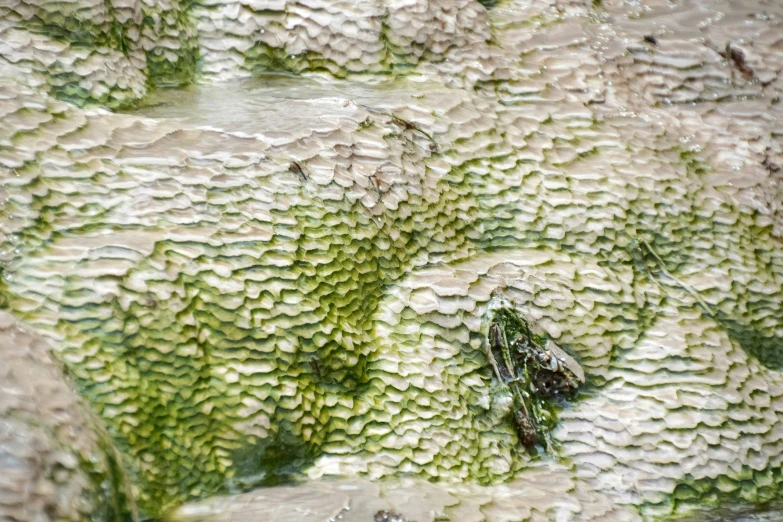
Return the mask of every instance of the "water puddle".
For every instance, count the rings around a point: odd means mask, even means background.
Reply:
[[[153,118],[171,118],[180,119],[192,124],[232,132],[267,136],[279,133],[324,132],[353,121],[366,109],[387,111],[400,107],[425,104],[434,109],[439,105],[438,100],[454,96],[454,91],[436,82],[407,79],[388,79],[372,83],[343,81],[270,74],[233,82],[191,85],[177,89],[159,89],[128,113]]]

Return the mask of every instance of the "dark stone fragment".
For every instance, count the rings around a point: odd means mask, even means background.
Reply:
[[[533,423],[527,415],[523,411],[518,410],[515,415],[516,424],[520,441],[525,448],[535,447],[537,440],[536,430]]]

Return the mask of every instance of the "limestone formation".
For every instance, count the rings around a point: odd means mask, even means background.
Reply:
[[[781,184],[783,157],[783,5],[769,0],[623,0],[367,1],[316,0],[168,2],[133,0],[51,2],[12,0],[0,6],[0,304],[50,343],[78,390],[101,416],[129,474],[143,516],[193,520],[306,520],[370,520],[383,510],[411,521],[632,520],[665,517],[728,503],[763,502],[779,496],[783,479],[783,194]],[[498,301],[528,320],[537,339],[559,346],[587,380],[575,397],[554,407],[550,452],[521,446],[510,394],[490,361],[490,326]],[[224,495],[282,483],[235,498]]]
[[[18,521],[31,520],[95,521],[136,520],[136,515],[130,483],[122,466],[120,457],[100,423],[84,402],[65,382],[61,367],[52,360],[50,346],[38,336],[23,329],[9,313],[0,310],[0,347],[3,351],[0,368],[0,520]]]

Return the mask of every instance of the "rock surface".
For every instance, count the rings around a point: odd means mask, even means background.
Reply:
[[[586,519],[604,520],[662,517],[724,502],[761,502],[779,495],[783,454],[783,321],[782,176],[783,7],[772,1],[589,2],[504,0],[487,11],[477,2],[222,2],[181,7],[176,2],[79,2],[70,11],[14,1],[0,6],[0,301],[28,325],[50,339],[81,391],[101,414],[135,479],[140,507],[153,517],[190,499],[308,476],[301,495],[330,496],[332,476],[351,477],[373,504],[419,521],[383,491],[401,475],[440,481],[433,494],[453,520]],[[487,313],[493,298],[514,303],[542,335],[577,357],[591,389],[561,413],[553,436],[560,460],[522,451],[486,355]],[[156,92],[123,114],[69,104],[120,106],[139,99],[150,84],[193,80],[203,84]],[[226,83],[211,82],[263,72],[298,72],[306,77],[264,76]],[[539,483],[559,491],[541,497]],[[194,512],[212,517],[209,502]]]
[[[7,312],[0,311],[0,429],[0,520],[17,521],[65,520],[70,521],[93,520],[97,522],[116,520],[136,520],[136,515],[131,488],[117,452],[101,424],[81,398],[65,383],[61,366],[52,359],[50,345],[38,336],[27,331]]]

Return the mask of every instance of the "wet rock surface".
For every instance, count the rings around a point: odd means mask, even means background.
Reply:
[[[44,339],[26,330],[8,312],[0,311],[0,350],[2,354],[0,365],[0,520],[71,521],[91,520],[102,522],[117,520],[137,520],[130,481],[124,470],[120,456],[100,422],[85,403],[66,382],[62,367],[52,359],[51,347]]]
[[[608,499],[585,489],[571,478],[566,468],[558,465],[537,466],[532,465],[507,484],[485,487],[474,484],[436,484],[413,478],[389,478],[371,482],[364,479],[336,480],[316,480],[303,484],[270,488],[233,496],[212,498],[184,506],[166,518],[173,522],[209,522],[255,520],[269,521],[292,520],[312,521],[338,520],[348,522],[433,522],[441,520],[456,520],[468,522],[488,520],[550,520],[584,518],[600,520],[640,520],[635,512],[612,506]]]
[[[181,7],[176,3],[79,3],[55,14],[47,5],[18,2],[0,7],[0,303],[47,339],[83,394],[102,416],[132,474],[141,508],[153,517],[188,500],[309,477],[312,482],[184,507],[173,516],[260,517],[253,495],[285,495],[275,516],[291,516],[291,498],[306,498],[311,488],[314,521],[336,517],[345,506],[324,477],[353,477],[368,499],[363,521],[386,509],[412,520],[636,519],[671,515],[725,502],[763,502],[779,495],[781,478],[783,264],[780,178],[783,161],[781,6],[775,2],[504,1],[485,9],[475,2],[282,2],[263,8],[248,1]],[[552,455],[532,456],[521,447],[518,426],[487,356],[487,315],[496,300],[508,301],[543,336],[572,353],[588,384],[552,426]],[[400,474],[439,482],[415,512],[401,500],[380,502],[401,487]],[[206,83],[154,93],[125,114],[68,104],[119,106],[138,100],[152,84],[193,80]],[[306,78],[266,75],[222,84],[210,81],[279,71],[304,73]]]

